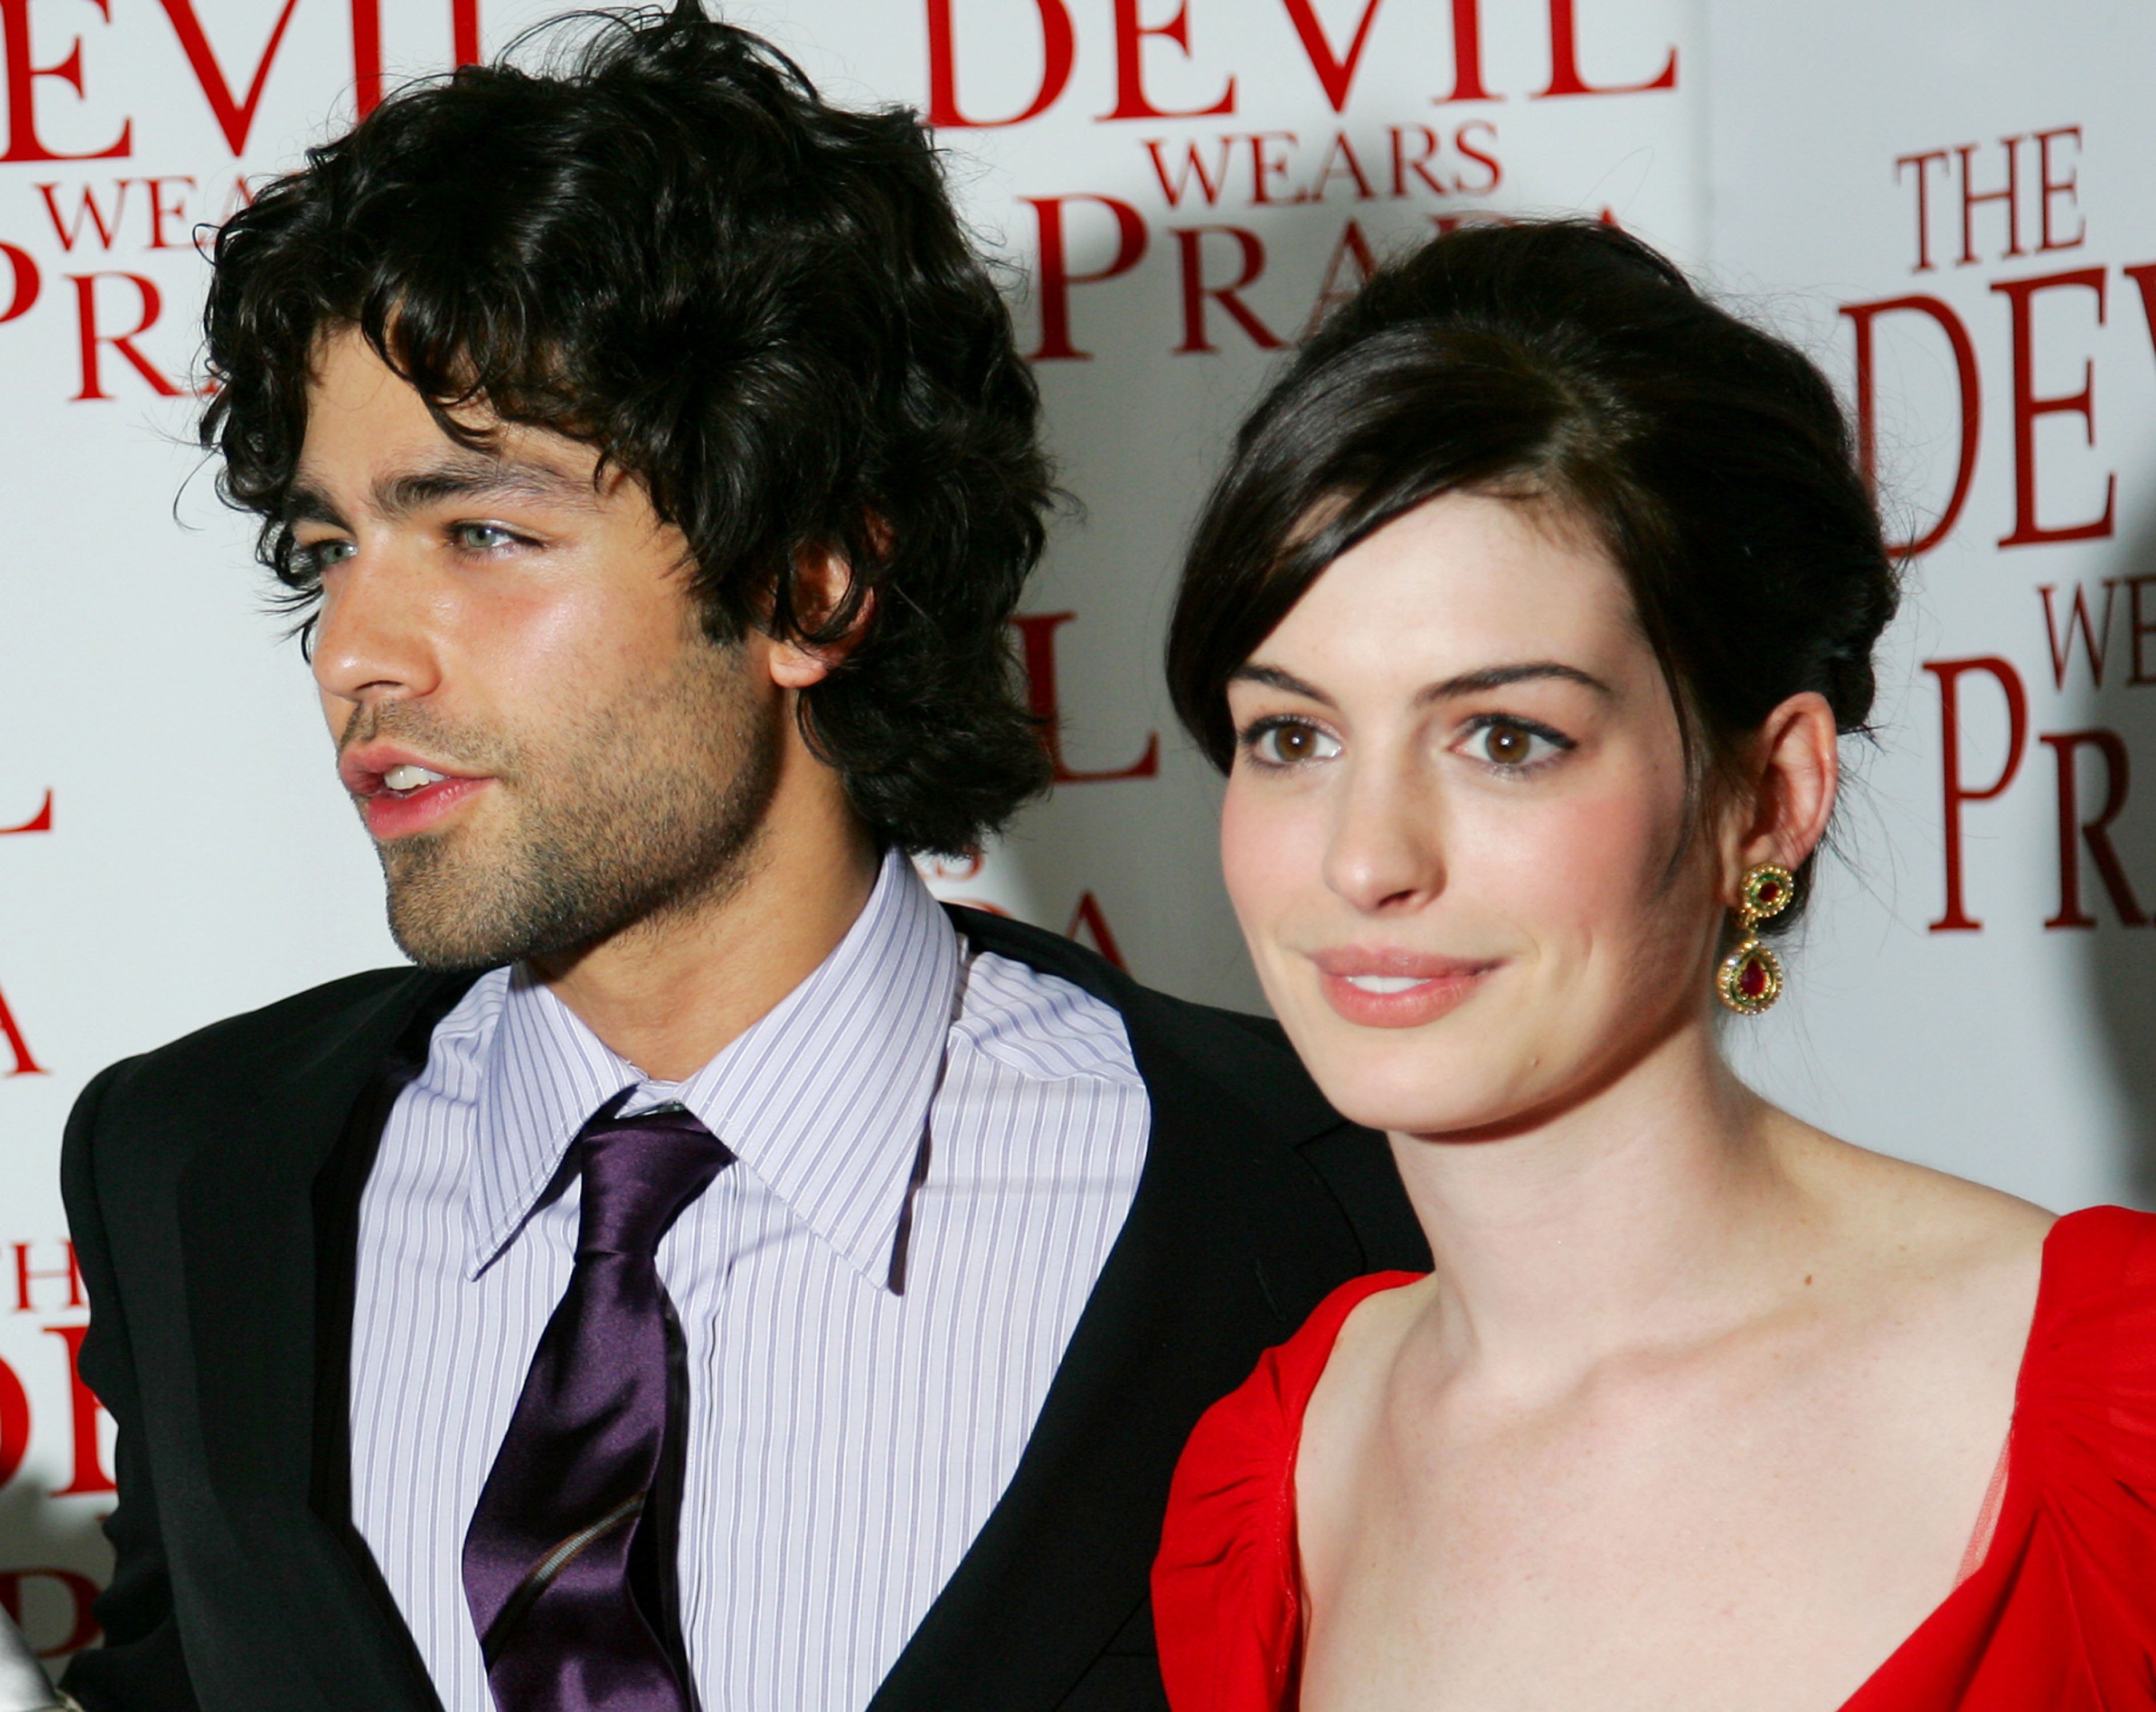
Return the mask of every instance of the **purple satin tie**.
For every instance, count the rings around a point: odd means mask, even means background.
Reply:
[[[629,1120],[610,1118],[611,1104],[577,1138],[581,1180],[579,1243],[569,1284],[541,1337],[506,1438],[482,1491],[464,1542],[463,1579],[497,1708],[513,1712],[690,1712],[696,1707],[673,1597],[685,1394],[681,1336],[654,1258],[660,1238],[733,1156],[693,1115],[678,1108]]]

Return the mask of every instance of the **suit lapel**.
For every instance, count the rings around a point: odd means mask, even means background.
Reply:
[[[307,1623],[289,1638],[327,1706],[433,1708],[439,1704],[377,1571],[349,1525],[347,1471],[331,1465],[347,1452],[345,1398],[357,1193],[416,1034],[419,1063],[434,1023],[469,982],[412,974],[297,1035],[266,1041],[260,1062],[231,1065],[213,1143],[200,1149],[181,1174],[178,1207],[188,1314],[194,1343],[203,1457],[230,1543],[267,1586],[307,1589]]]
[[[872,1702],[870,1712],[1010,1712],[1056,1705],[1140,1608],[1173,1468],[1197,1416],[1246,1376],[1260,1350],[1283,1339],[1332,1284],[1373,1266],[1337,1191],[1296,1147],[1345,1128],[1276,1049],[1229,1018],[1159,999],[1094,961],[967,914],[961,926],[985,947],[1077,981],[1122,1010],[1152,1109],[1147,1161],[1130,1212],[1074,1335],[1010,1486]]]

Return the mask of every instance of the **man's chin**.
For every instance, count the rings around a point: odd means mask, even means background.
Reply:
[[[388,924],[393,941],[403,953],[421,969],[444,973],[478,971],[517,961],[531,951],[532,935],[520,923],[504,920],[500,900],[443,884],[444,875],[434,870],[407,880],[391,877],[388,900]]]
[[[400,943],[400,948],[416,967],[428,973],[444,975],[478,974],[519,961],[516,958],[469,955],[455,948],[418,947]]]
[[[417,929],[400,924],[393,912],[390,934],[399,949],[416,966],[431,972],[448,974],[479,971],[520,960],[521,951],[502,948],[498,943],[435,933],[425,926]]]
[[[522,891],[502,886],[498,875],[488,877],[492,883],[461,886],[450,883],[452,877],[438,869],[403,884],[391,880],[388,913],[391,936],[404,955],[422,969],[446,973],[480,971],[521,961],[569,955],[607,935],[604,916],[596,917],[574,897],[547,896],[542,889]]]

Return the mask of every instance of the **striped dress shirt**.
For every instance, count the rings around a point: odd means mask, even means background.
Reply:
[[[485,975],[435,1028],[424,1072],[398,1097],[362,1200],[351,1405],[354,1513],[449,1712],[491,1712],[488,1686],[459,1578],[462,1539],[545,1324],[569,1280],[578,1224],[577,1187],[542,1206],[572,1138],[598,1105],[630,1089],[629,1111],[678,1100],[737,1156],[662,1241],[657,1261],[685,1331],[690,1393],[679,1586],[685,1641],[705,1712],[835,1712],[866,1704],[1008,1485],[1075,1324],[1129,1208],[1145,1156],[1150,1106],[1119,1015],[1068,982],[966,946],[902,855],[891,853],[859,920],[821,967],[687,1081],[656,1083],[605,1048],[550,990],[508,970]]]

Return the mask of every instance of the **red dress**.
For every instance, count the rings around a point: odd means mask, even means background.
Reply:
[[[2003,1495],[1988,1551],[1954,1591],[1843,1706],[1842,1712],[2089,1712],[2156,1708],[2156,1216],[2102,1207],[2059,1219],[2045,1243],[2037,1305],[2018,1381]],[[1301,1633],[1295,1537],[1294,1463],[1304,1412],[1348,1314],[1368,1295],[1414,1281],[1415,1274],[1390,1272],[1355,1280],[1333,1292],[1288,1342],[1266,1353],[1249,1380],[1201,1419],[1175,1474],[1152,1589],[1160,1659],[1173,1712],[1294,1712]]]

